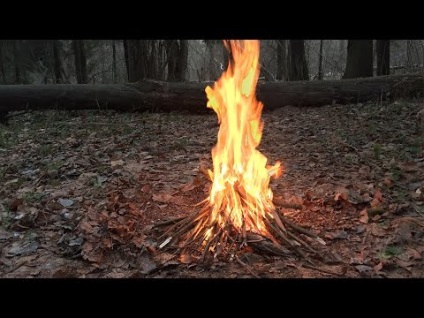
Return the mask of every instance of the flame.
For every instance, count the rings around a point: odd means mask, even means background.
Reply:
[[[208,199],[211,210],[209,228],[205,235],[205,240],[211,237],[213,225],[217,223],[222,228],[230,222],[236,230],[243,233],[250,231],[264,235],[268,234],[264,222],[265,216],[272,217],[274,206],[272,202],[273,194],[269,186],[270,178],[280,176],[282,172],[280,161],[272,166],[267,165],[267,158],[256,149],[261,140],[264,124],[261,118],[263,104],[256,99],[256,87],[260,72],[259,59],[260,44],[258,40],[245,40],[239,41],[231,40],[223,42],[232,55],[228,68],[214,84],[212,89],[209,85],[205,90],[208,98],[207,107],[211,108],[216,112],[220,126],[217,139],[217,143],[212,150],[213,172],[209,170],[209,175],[213,183]]]

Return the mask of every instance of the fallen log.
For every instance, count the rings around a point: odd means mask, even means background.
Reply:
[[[81,109],[111,109],[127,111],[187,111],[196,113],[213,112],[206,107],[206,100],[205,87],[214,82],[192,83],[161,82],[148,80],[135,83],[123,84],[81,84],[69,85],[65,84],[33,85],[0,85],[0,112],[25,110],[62,109],[76,110]],[[265,110],[274,109],[287,105],[298,106],[318,106],[336,103],[345,104],[392,98],[407,98],[422,95],[424,88],[424,76],[418,74],[392,75],[366,78],[339,80],[317,81],[277,82],[258,83],[257,94],[258,100],[263,101]]]

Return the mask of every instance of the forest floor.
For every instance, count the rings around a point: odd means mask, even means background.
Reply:
[[[297,204],[297,209],[285,208],[277,205],[277,209],[296,224],[317,233],[327,244],[320,247],[320,252],[332,255],[333,262],[317,262],[313,267],[295,253],[284,257],[264,255],[250,250],[240,251],[239,263],[217,261],[206,266],[167,252],[156,253],[155,243],[144,231],[161,220],[187,215],[199,207],[194,206],[206,198],[211,184],[199,170],[199,166],[211,168],[211,150],[216,142],[218,127],[216,115],[212,112],[207,115],[128,113],[85,111],[71,112],[58,111],[32,112],[13,115],[8,126],[0,126],[0,278],[56,277],[107,278],[240,278],[259,277],[263,278],[348,277],[396,278],[424,277],[424,134],[416,130],[416,114],[423,106],[423,100],[413,100],[380,105],[373,104],[308,108],[286,107],[263,114],[264,133],[259,150],[267,156],[271,165],[280,159],[285,169],[281,178],[271,181],[275,199],[281,202]]]

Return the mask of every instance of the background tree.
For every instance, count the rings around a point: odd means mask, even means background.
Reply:
[[[287,55],[286,40],[278,40],[276,41],[277,47],[277,68],[276,79],[279,80],[287,80],[288,71],[287,70]]]
[[[62,77],[61,64],[60,46],[60,42],[57,40],[52,40],[52,44],[54,60],[54,67],[55,83],[62,83],[63,81]]]
[[[323,71],[322,67],[323,55],[323,45],[324,41],[322,40],[320,40],[320,46],[318,60],[319,58],[318,71],[318,80],[323,80]]]
[[[350,78],[369,77],[373,76],[373,40],[348,40],[347,54],[346,69],[343,78],[346,79]]]
[[[5,42],[6,41],[0,40],[0,70],[2,82],[2,84],[6,84],[7,83],[6,76],[5,63],[4,59],[3,50]]]
[[[187,40],[167,40],[165,44],[168,64],[168,74],[167,81],[181,81],[185,80],[185,76],[187,69],[188,47]]]
[[[384,75],[389,75],[390,73],[390,40],[377,40],[376,43],[376,47],[377,69],[377,76]]]
[[[15,82],[16,84],[20,84],[21,82],[21,68],[20,64],[21,62],[20,55],[21,57],[20,44],[20,40],[17,40],[13,41],[13,52],[14,60],[15,78]]]
[[[300,80],[309,80],[308,66],[305,54],[305,48],[303,40],[289,40],[289,80],[293,81]]]
[[[87,82],[87,63],[86,58],[84,41],[82,40],[73,40],[73,45],[75,64],[75,72],[78,85],[79,84],[86,84]]]

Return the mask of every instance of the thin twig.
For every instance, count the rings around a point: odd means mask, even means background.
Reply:
[[[316,270],[319,271],[329,274],[341,277],[345,276],[344,275],[328,270],[311,265],[306,264],[302,264],[303,267]]]
[[[250,274],[254,276],[256,278],[261,278],[253,272],[247,264],[240,260],[238,256],[236,255],[235,257],[236,261],[248,270]]]

